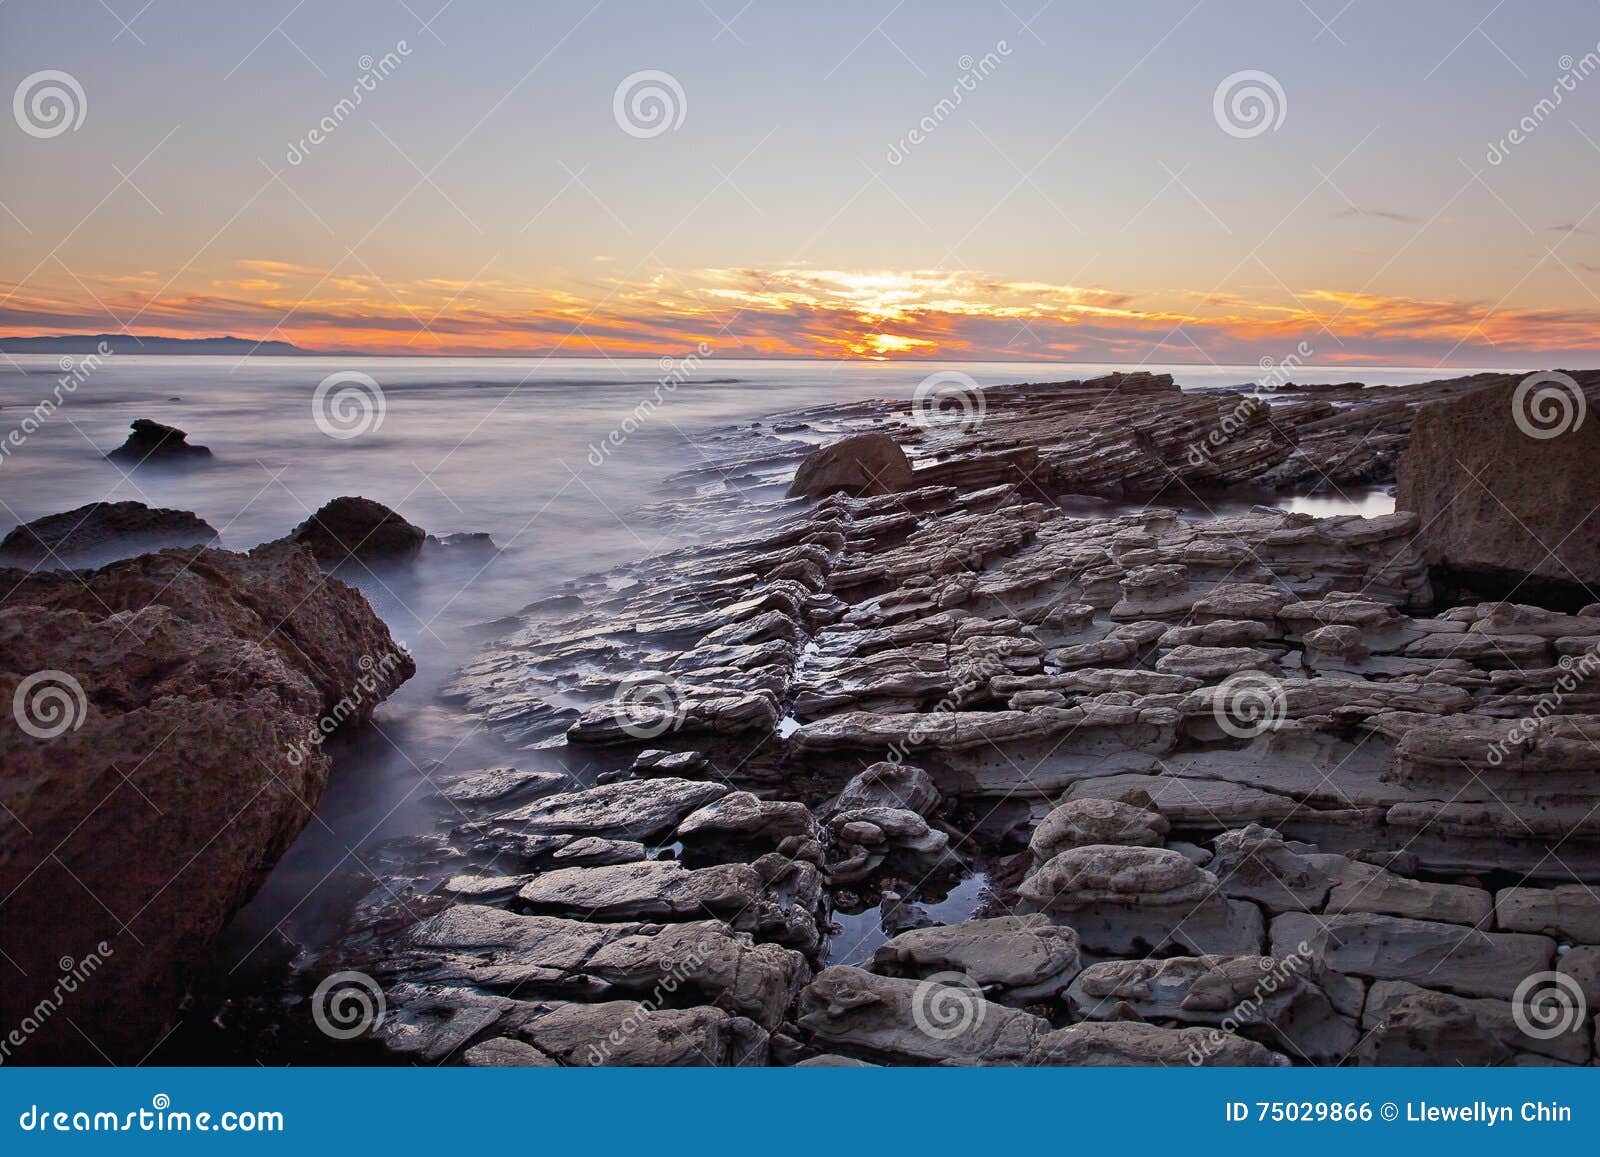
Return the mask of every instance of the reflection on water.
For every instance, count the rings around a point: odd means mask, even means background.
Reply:
[[[856,914],[833,911],[832,920],[841,929],[829,939],[826,961],[828,965],[864,965],[891,936],[883,926],[883,905],[879,904]],[[914,904],[929,917],[928,923],[939,925],[957,924],[973,918],[984,899],[989,881],[987,873],[979,871],[954,885],[942,900]]]
[[[1395,509],[1395,500],[1386,487],[1350,490],[1332,495],[1323,494],[1282,498],[1276,505],[1291,512],[1309,514],[1318,518],[1352,514],[1364,517],[1376,517],[1393,513]]]
[[[1192,520],[1246,514],[1260,507],[1293,513],[1305,513],[1318,518],[1345,516],[1377,517],[1395,512],[1395,500],[1387,487],[1354,487],[1316,495],[1292,495],[1260,490],[1195,492],[1171,486],[1155,498],[1140,502],[1108,499],[1085,495],[1066,495],[1056,503],[1065,513],[1078,518],[1106,518],[1138,513],[1152,507],[1176,510],[1181,518]]]

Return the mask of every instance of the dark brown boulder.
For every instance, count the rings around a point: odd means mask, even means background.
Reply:
[[[426,537],[426,532],[382,504],[362,497],[344,496],[330,501],[291,531],[288,540],[308,549],[324,564],[337,565],[351,559],[373,561],[412,557],[419,552]]]
[[[1583,587],[1600,588],[1600,492],[1600,415],[1591,412],[1600,404],[1600,370],[1565,375],[1576,389],[1557,379],[1508,381],[1451,400],[1424,405],[1418,412],[1398,472],[1397,509],[1415,511],[1420,518],[1419,543],[1429,563],[1447,580],[1486,597],[1505,597],[1515,590],[1517,599],[1583,605],[1595,600]]]
[[[141,417],[131,423],[131,432],[125,442],[107,455],[108,459],[131,462],[136,465],[148,460],[159,461],[189,460],[210,457],[211,453],[208,447],[188,444],[186,431]]]
[[[896,441],[889,434],[871,432],[853,435],[812,451],[804,458],[788,491],[788,496],[820,496],[840,491],[856,497],[883,495],[905,490],[912,481],[912,465]]]
[[[361,721],[414,671],[414,664],[357,591],[324,573],[304,550],[277,543],[244,555],[203,548],[163,551],[90,571],[0,572],[0,829],[0,947],[10,960],[0,992],[0,1024],[28,1026],[8,1061],[137,1062],[165,1035],[219,931],[254,892],[311,816],[328,776],[322,738],[343,723]]]
[[[0,542],[0,560],[31,563],[47,560],[65,561],[85,555],[115,550],[127,554],[170,547],[208,543],[218,535],[214,528],[191,512],[150,507],[138,501],[113,502],[96,502],[63,513],[47,516],[17,527]]]

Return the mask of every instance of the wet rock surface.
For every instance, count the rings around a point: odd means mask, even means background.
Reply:
[[[1525,980],[1556,971],[1592,988],[1600,936],[1590,890],[1600,884],[1600,609],[1457,598],[1431,567],[1417,513],[1315,517],[1274,507],[1275,494],[1392,484],[1421,407],[1516,383],[1500,374],[1396,388],[1286,386],[1267,404],[1234,391],[1182,392],[1165,376],[1140,375],[989,390],[982,424],[918,426],[888,402],[833,406],[727,436],[727,462],[680,477],[724,531],[712,541],[572,583],[460,671],[446,693],[527,754],[526,769],[441,778],[454,809],[436,833],[448,850],[390,887],[425,899],[423,918],[379,897],[318,966],[358,963],[380,977],[401,1013],[387,1047],[469,1063],[1148,1064],[1589,1063],[1593,1031],[1538,1044],[1517,1029]],[[879,462],[910,464],[880,490],[838,446],[866,435]],[[578,769],[567,784],[522,778],[558,750]],[[1179,508],[1119,499],[1205,495]],[[578,1039],[612,1041],[597,1058]]]

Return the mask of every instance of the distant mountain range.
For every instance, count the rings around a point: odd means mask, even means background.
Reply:
[[[15,354],[60,354],[85,355],[99,352],[102,345],[112,353],[122,355],[191,355],[324,356],[283,341],[257,341],[228,336],[188,339],[120,334],[0,337],[0,352]]]

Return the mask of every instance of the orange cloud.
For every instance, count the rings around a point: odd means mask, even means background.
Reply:
[[[1532,364],[1557,356],[1600,352],[1600,309],[1498,308],[1483,302],[1434,301],[1338,289],[1136,292],[938,270],[827,270],[804,267],[657,269],[633,278],[610,276],[549,286],[506,277],[471,281],[441,277],[398,282],[253,258],[232,263],[255,277],[213,279],[206,288],[162,289],[139,278],[103,279],[108,292],[94,298],[68,282],[56,291],[12,285],[0,300],[0,335],[117,330],[172,336],[225,333],[331,351],[410,354],[537,353],[644,355],[684,353],[703,341],[727,355],[838,358],[1256,362],[1308,342],[1321,362]]]

